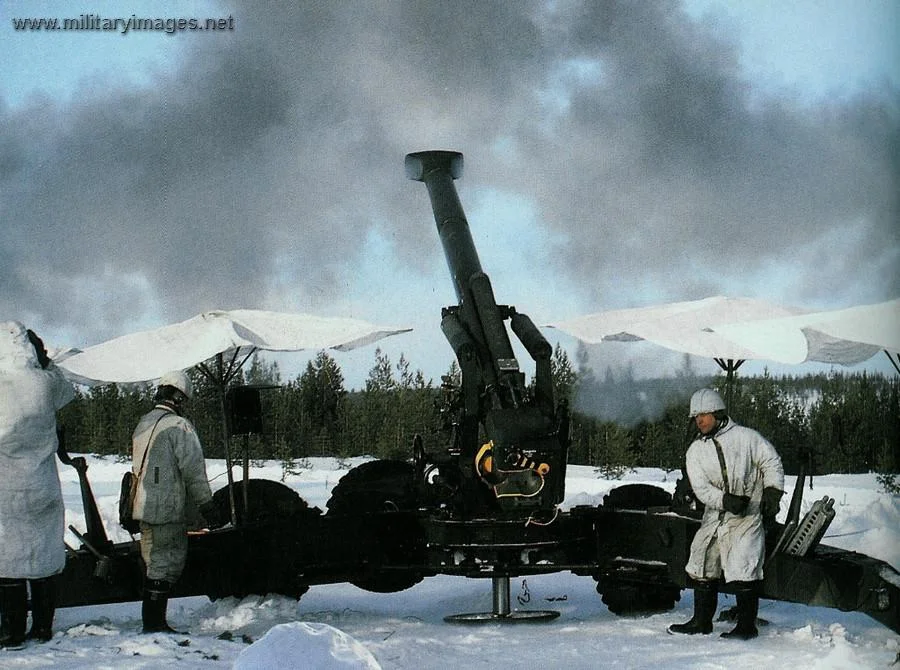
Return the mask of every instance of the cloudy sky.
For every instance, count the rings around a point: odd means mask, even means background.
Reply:
[[[403,156],[410,151],[445,147],[465,153],[466,173],[457,184],[483,264],[499,298],[543,323],[602,310],[725,295],[756,297],[815,310],[883,301],[900,295],[900,5],[890,0],[824,0],[772,1],[543,2],[179,2],[85,3],[4,0],[0,5],[0,318],[22,320],[54,343],[83,347],[135,330],[176,322],[208,309],[258,308],[354,317],[417,329],[384,344],[395,360],[401,351],[431,377],[445,370],[452,356],[438,329],[440,307],[455,301],[424,186],[404,179]],[[78,18],[83,12],[106,18],[233,18],[233,29],[214,32],[16,31],[13,18]]]

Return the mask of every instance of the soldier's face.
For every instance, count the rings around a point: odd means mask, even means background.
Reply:
[[[704,435],[709,433],[715,426],[716,421],[714,415],[711,413],[701,413],[696,416],[695,420],[698,430]]]

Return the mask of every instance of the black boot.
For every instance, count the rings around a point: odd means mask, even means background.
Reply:
[[[49,641],[53,637],[52,627],[55,610],[55,583],[52,577],[30,580],[31,593],[32,625],[26,639],[35,639],[41,641]]]
[[[20,649],[24,646],[27,615],[27,591],[25,579],[8,579],[0,578],[0,648],[15,649]]]
[[[145,584],[142,611],[143,633],[180,633],[169,626],[166,621],[166,611],[171,584],[164,580],[148,580]]]
[[[668,627],[668,632],[673,633],[693,635],[694,634],[710,634],[713,629],[713,618],[716,610],[718,599],[718,591],[714,584],[698,584],[694,588],[694,615],[688,622],[681,624],[673,624]]]
[[[758,588],[759,582],[734,582],[736,596],[737,624],[733,630],[721,634],[721,637],[745,640],[756,638],[759,632],[756,625],[759,603]]]

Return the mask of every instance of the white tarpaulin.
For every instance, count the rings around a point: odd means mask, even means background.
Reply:
[[[605,311],[548,325],[593,345],[604,341],[649,341],[675,351],[721,360],[766,360],[797,365],[809,361],[853,365],[869,359],[883,349],[900,352],[900,300],[833,311],[817,312],[781,306],[750,298],[719,297],[640,308]]]
[[[881,350],[900,353],[900,298],[882,303],[836,310],[808,313],[797,316],[716,325],[712,329],[722,336],[757,353],[761,357],[781,363],[796,364],[811,360],[847,364],[855,364],[871,358]]]
[[[596,344],[605,341],[634,341],[645,340],[676,351],[704,357],[737,360],[762,358],[758,352],[734,342],[711,330],[713,325],[794,315],[803,312],[799,309],[779,306],[758,299],[718,297],[646,307],[606,311],[548,324],[586,343]]]
[[[158,379],[166,371],[187,369],[221,353],[244,347],[273,351],[291,351],[333,349],[344,351],[367,345],[385,337],[409,331],[411,329],[379,327],[361,320],[253,310],[208,311],[185,321],[152,330],[125,335],[85,349],[58,362],[59,366],[82,380],[126,383]]]

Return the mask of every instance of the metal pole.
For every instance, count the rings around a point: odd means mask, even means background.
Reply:
[[[508,576],[498,577],[492,577],[493,614],[497,616],[508,616],[510,613],[510,581]]]
[[[249,498],[248,494],[249,484],[249,434],[244,434],[243,439],[243,471],[242,475],[243,481],[243,488],[242,492],[243,502],[243,512],[245,522],[249,517]]]
[[[234,495],[234,483],[232,469],[232,461],[230,453],[228,424],[227,424],[225,394],[226,396],[226,384],[224,376],[224,364],[222,352],[216,355],[219,375],[217,380],[219,392],[223,437],[223,443],[226,466],[231,521],[232,525],[237,526],[236,515],[236,511]]]
[[[895,369],[900,375],[900,354],[897,355],[897,361],[895,361],[893,357],[889,351],[885,348],[884,352]]]

